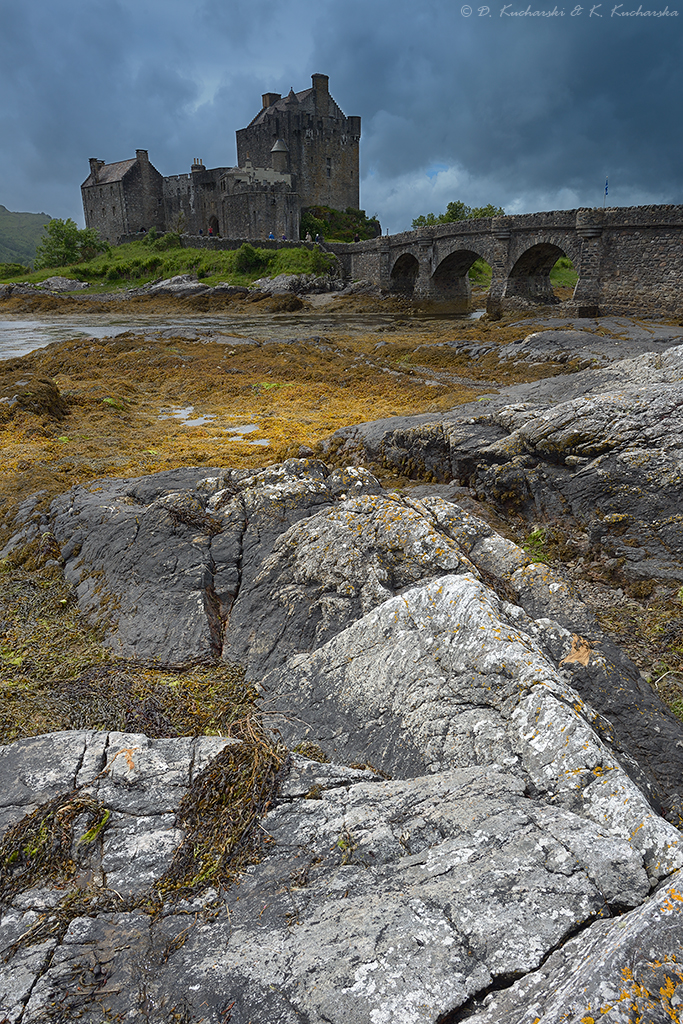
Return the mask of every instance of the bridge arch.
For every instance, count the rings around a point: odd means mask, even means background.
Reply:
[[[559,258],[565,256],[571,259],[574,254],[569,252],[565,248],[548,241],[534,244],[521,253],[512,266],[509,272],[504,294],[506,298],[517,297],[543,304],[555,304],[560,301],[555,294],[550,279],[550,272]]]
[[[471,297],[471,283],[469,277],[469,271],[478,258],[486,259],[486,257],[472,249],[463,248],[452,251],[439,262],[432,274],[432,282],[433,294],[435,298],[459,301],[469,304]]]
[[[415,255],[410,252],[405,252],[398,257],[392,268],[390,276],[391,280],[391,291],[407,294],[412,294],[419,274],[419,262]]]

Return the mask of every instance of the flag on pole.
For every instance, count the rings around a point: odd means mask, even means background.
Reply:
[[[608,179],[606,176],[605,187],[605,196],[609,195],[608,194]]]

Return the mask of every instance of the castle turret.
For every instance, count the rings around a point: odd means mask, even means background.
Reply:
[[[271,165],[274,170],[285,173],[289,171],[289,150],[283,139],[279,138],[275,143],[270,151],[271,155]]]

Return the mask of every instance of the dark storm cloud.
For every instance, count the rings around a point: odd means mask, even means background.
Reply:
[[[345,4],[344,18],[325,25],[316,41],[322,53],[332,56],[347,18],[357,26],[352,38],[353,63],[342,69],[351,106],[365,105],[364,166],[381,184],[372,186],[373,200],[382,188],[414,189],[421,202],[431,192],[423,171],[436,163],[449,166],[469,193],[461,199],[535,208],[564,194],[573,204],[599,203],[606,172],[612,179],[611,199],[617,202],[683,201],[680,170],[683,153],[681,42],[683,19],[620,19],[610,16],[613,4],[602,4],[590,18],[591,4],[572,17],[576,4],[556,5],[566,16],[543,19],[500,17],[501,4],[491,8],[491,18],[462,17],[459,4],[427,3],[414,18],[408,3],[383,4],[382,30],[370,35],[362,31],[364,3]],[[539,2],[530,8],[552,10],[555,4]],[[511,5],[515,10],[526,10],[527,2]],[[434,194],[435,201],[454,197]]]
[[[186,171],[195,155],[211,166],[235,162],[234,130],[247,124],[259,109],[261,92],[307,88],[312,71],[329,73],[332,93],[346,113],[363,117],[361,203],[393,230],[406,228],[416,213],[441,210],[454,197],[474,205],[491,201],[514,211],[601,203],[605,173],[610,173],[610,203],[683,202],[680,171],[683,154],[681,43],[683,18],[612,18],[613,3],[600,5],[590,18],[591,3],[572,18],[576,4],[556,4],[564,18],[500,17],[501,3],[491,7],[490,17],[462,17],[461,4],[437,0],[293,0],[285,5],[257,0],[67,0],[59,4],[36,0],[27,6],[0,0],[0,139],[0,202],[11,209],[44,210],[56,216],[80,216],[79,184],[88,173],[88,156],[118,161],[145,147],[162,174]],[[646,0],[642,9],[662,10],[667,4]],[[554,3],[531,4],[531,10],[553,10]],[[509,12],[527,9],[525,2],[508,5]]]

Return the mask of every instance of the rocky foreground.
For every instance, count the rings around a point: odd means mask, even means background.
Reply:
[[[264,733],[255,740],[211,736],[153,739],[141,734],[85,731],[37,736],[0,748],[0,816],[2,883],[0,1021],[133,1020],[268,1024],[454,1024],[536,1024],[679,1021],[683,1004],[683,727],[561,577],[444,493],[437,483],[411,493],[387,492],[366,468],[335,469],[311,457],[258,470],[188,469],[73,488],[43,514],[25,502],[9,549],[50,533],[81,608],[120,656],[165,664],[238,662],[258,688]],[[579,526],[636,578],[683,580],[682,509],[683,345],[620,357],[600,344],[595,369],[516,388],[436,420],[385,421],[340,432],[331,445],[348,456],[459,484],[503,510]],[[258,782],[253,813],[233,844],[243,871],[232,885],[216,885],[210,859],[181,891],[170,883],[200,844],[198,826],[224,801],[222,827],[235,827],[229,800],[247,801]],[[535,359],[535,345],[566,353],[573,339],[536,337],[523,343]],[[238,787],[241,767],[259,757],[271,773]]]

